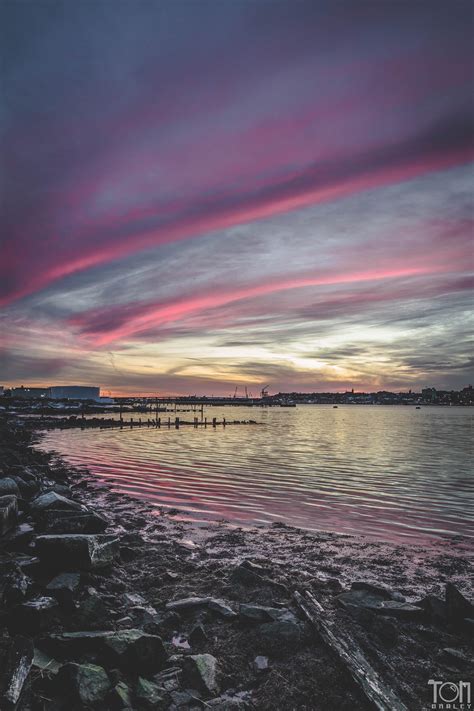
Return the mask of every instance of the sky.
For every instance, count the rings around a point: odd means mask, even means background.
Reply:
[[[470,0],[400,2],[239,0],[4,0],[0,7],[1,45],[0,159],[1,233],[0,287],[1,321],[0,382],[5,385],[100,384],[103,394],[204,394],[257,393],[268,383],[270,392],[442,388],[457,389],[474,381],[472,349],[473,225],[473,6]]]

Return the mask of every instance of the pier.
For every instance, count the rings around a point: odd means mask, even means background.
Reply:
[[[232,420],[203,417],[194,417],[192,421],[170,416],[151,418],[121,418],[117,419],[92,417],[90,418],[71,416],[66,418],[56,417],[31,417],[24,420],[25,425],[47,430],[54,429],[124,429],[146,428],[159,429],[180,429],[181,427],[198,429],[203,428],[224,428],[237,425],[259,425],[255,420]]]

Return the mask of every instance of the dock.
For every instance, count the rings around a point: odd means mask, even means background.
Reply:
[[[82,417],[70,416],[65,418],[55,417],[30,417],[24,421],[26,425],[31,425],[38,429],[48,430],[55,429],[122,429],[148,428],[157,429],[180,429],[181,427],[198,429],[203,428],[224,428],[237,425],[259,425],[255,420],[232,420],[202,417],[202,418],[195,417],[191,420],[184,420],[179,417],[135,418],[102,418],[94,417],[88,418]]]

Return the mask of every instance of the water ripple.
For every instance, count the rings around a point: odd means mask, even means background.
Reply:
[[[457,534],[474,537],[474,477],[471,464],[473,412],[465,408],[343,407],[302,406],[294,409],[258,409],[234,408],[223,413],[215,407],[204,414],[231,419],[257,419],[263,426],[198,429],[69,430],[48,432],[43,446],[61,451],[71,463],[86,466],[99,477],[112,483],[116,489],[189,514],[192,518],[229,519],[244,525],[265,522],[280,521],[310,529],[366,534],[389,540],[424,541],[441,536]]]

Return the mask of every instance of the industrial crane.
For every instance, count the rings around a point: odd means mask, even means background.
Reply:
[[[266,397],[268,397],[268,389],[270,386],[270,384],[264,386],[261,391],[261,395],[262,399]]]

